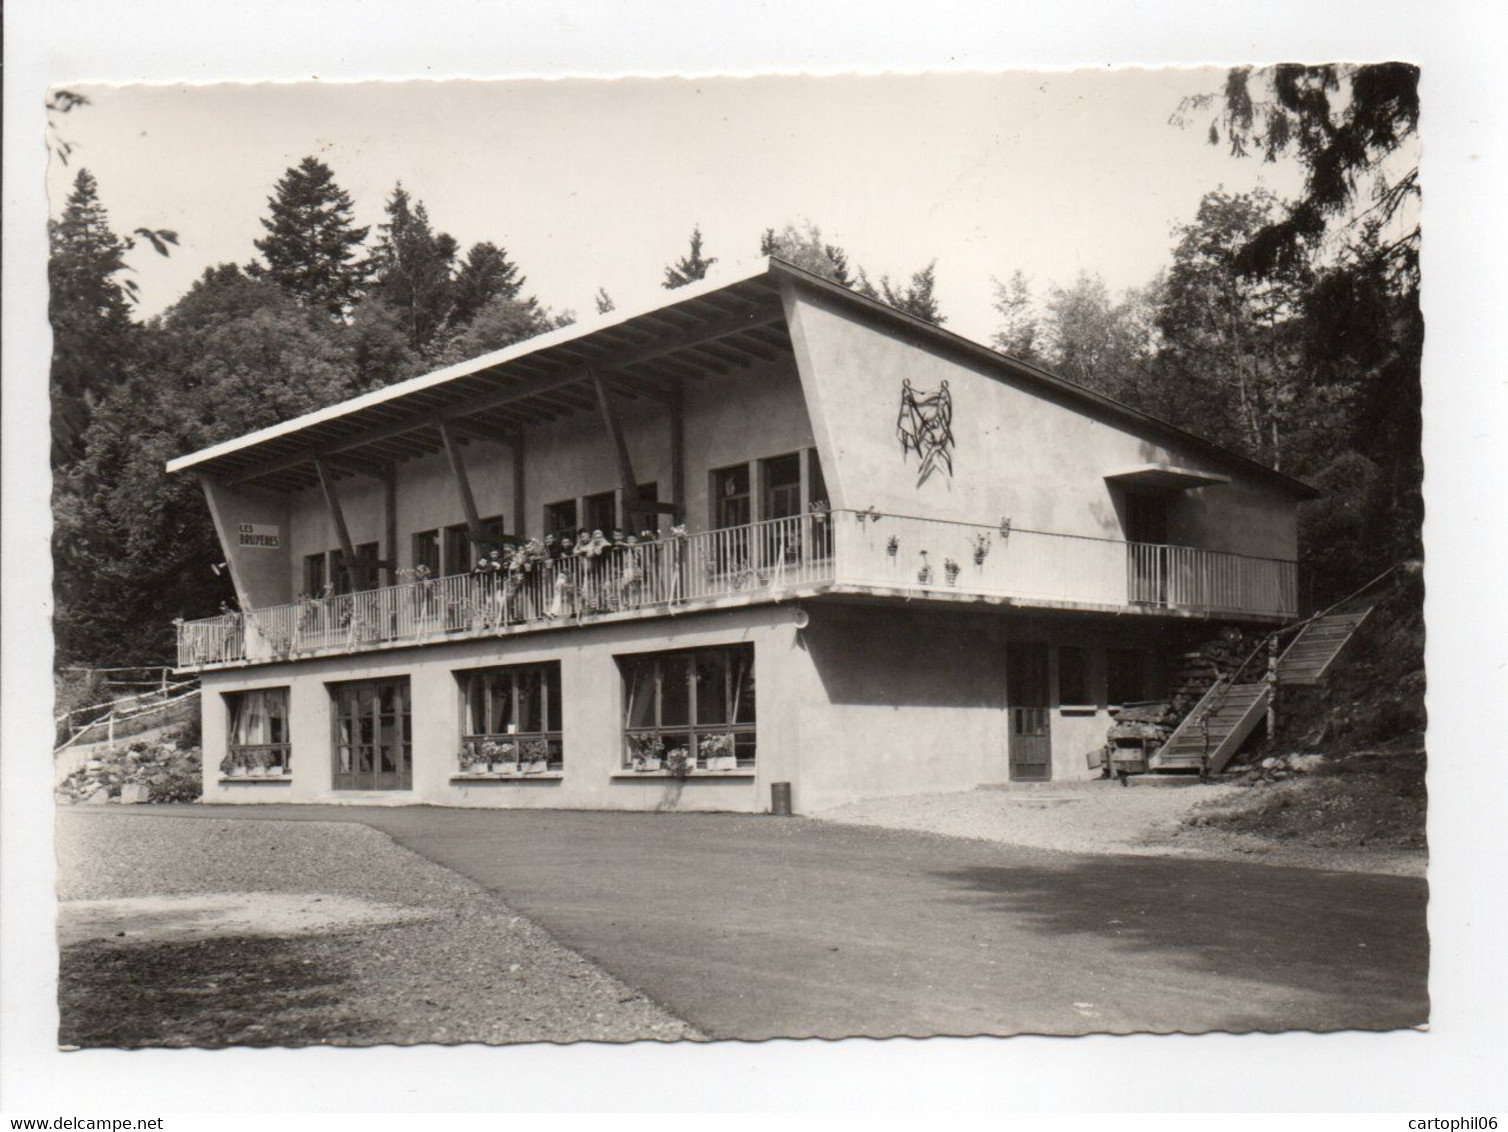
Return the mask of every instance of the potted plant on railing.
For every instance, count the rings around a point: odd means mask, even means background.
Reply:
[[[249,764],[244,751],[237,749],[232,749],[223,758],[219,766],[222,775],[228,777],[242,777],[247,774]]]
[[[398,584],[409,587],[409,600],[414,620],[421,625],[435,618],[438,612],[438,604],[435,596],[437,585],[429,566],[421,564],[411,568],[400,569],[395,573]]]
[[[301,593],[296,600],[297,610],[297,628],[299,632],[311,633],[326,628],[325,616],[328,605],[334,594],[333,583],[325,583],[319,593],[311,595]]]
[[[661,768],[664,751],[663,739],[657,735],[640,735],[630,737],[632,766],[636,772],[658,772]]]
[[[737,769],[735,738],[730,732],[703,736],[699,739],[698,746],[704,768],[711,771],[728,771]]]
[[[530,739],[522,742],[521,746],[520,761],[522,773],[527,774],[541,774],[546,773],[548,768],[549,750],[548,742],[543,739]]]

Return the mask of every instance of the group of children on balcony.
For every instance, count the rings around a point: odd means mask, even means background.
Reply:
[[[532,575],[549,576],[551,587],[542,609],[513,611],[510,616],[557,618],[585,612],[604,612],[633,605],[643,593],[649,565],[643,552],[668,540],[661,531],[644,530],[638,537],[614,528],[610,538],[599,529],[589,531],[582,528],[575,537],[551,535],[491,551],[478,559],[471,572],[474,577],[506,579],[495,600],[505,603],[523,589]],[[672,526],[668,539],[680,540],[686,536],[685,526]]]

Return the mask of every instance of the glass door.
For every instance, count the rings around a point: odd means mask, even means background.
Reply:
[[[407,790],[412,788],[412,730],[409,682],[406,677],[389,680],[336,685],[331,691],[335,717],[333,784],[334,789],[363,790]]]

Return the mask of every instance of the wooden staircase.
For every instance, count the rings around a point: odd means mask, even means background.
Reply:
[[[1212,774],[1221,772],[1264,716],[1272,693],[1265,680],[1232,683],[1222,680],[1213,684],[1148,763],[1150,771],[1199,770]],[[1277,682],[1285,686],[1313,686],[1322,680],[1338,655],[1370,613],[1370,606],[1357,613],[1326,615],[1306,624],[1278,659]]]
[[[1312,621],[1303,628],[1279,658],[1278,680],[1281,685],[1312,686],[1321,681],[1338,655],[1370,613],[1373,607],[1368,607],[1357,613],[1328,615]]]
[[[1210,774],[1221,771],[1264,716],[1270,697],[1268,684],[1260,682],[1229,685],[1223,682],[1213,685],[1148,763],[1152,771],[1184,770],[1207,770]]]

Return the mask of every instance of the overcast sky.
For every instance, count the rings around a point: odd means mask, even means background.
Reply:
[[[252,259],[267,196],[285,169],[309,153],[321,157],[356,200],[359,223],[378,224],[385,195],[399,179],[464,247],[487,239],[506,246],[543,302],[589,316],[598,285],[624,304],[654,299],[663,265],[682,253],[693,222],[702,225],[708,253],[728,262],[755,257],[763,228],[810,219],[872,274],[901,278],[936,257],[939,299],[951,329],[984,340],[995,330],[992,279],[1022,268],[1040,285],[1098,271],[1115,290],[1142,284],[1169,261],[1171,227],[1191,218],[1201,194],[1220,185],[1239,191],[1260,183],[1288,195],[1299,185],[1292,167],[1236,159],[1206,142],[1203,124],[1182,130],[1168,122],[1183,96],[1218,89],[1224,71],[1171,69],[963,75],[743,79],[82,87],[93,103],[55,121],[74,149],[71,168],[52,168],[54,212],[79,165],[93,170],[118,232],[142,225],[177,229],[183,244],[165,261],[144,247],[132,254],[145,315],[173,302],[208,264]]]

